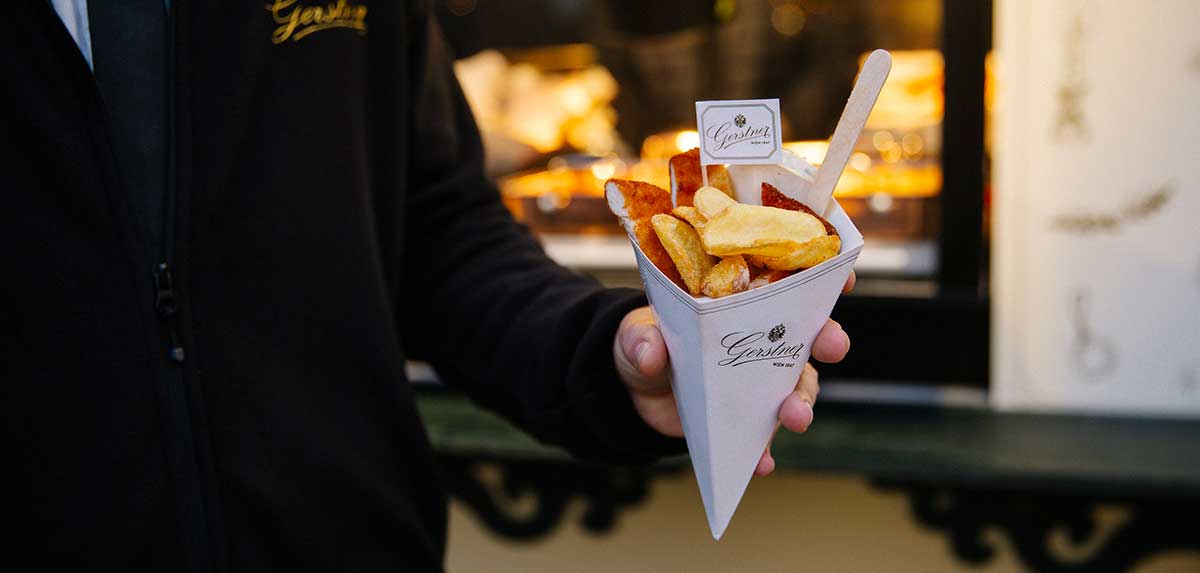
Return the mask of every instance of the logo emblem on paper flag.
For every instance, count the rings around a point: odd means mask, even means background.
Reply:
[[[696,103],[698,130],[700,137],[701,162],[705,165],[717,163],[734,164],[764,164],[779,163],[782,159],[781,123],[778,99],[751,100],[702,101]]]

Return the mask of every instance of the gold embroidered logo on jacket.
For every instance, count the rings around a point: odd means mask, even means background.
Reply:
[[[351,3],[346,0],[340,0],[321,6],[300,4],[298,0],[274,0],[265,7],[277,25],[272,34],[272,42],[277,45],[289,41],[298,41],[316,32],[334,28],[343,28],[355,30],[360,34],[366,34],[366,24],[367,6]]]

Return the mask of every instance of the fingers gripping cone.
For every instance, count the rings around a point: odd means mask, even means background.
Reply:
[[[827,217],[842,237],[841,254],[813,268],[767,286],[719,299],[696,298],[679,288],[646,257],[632,234],[640,273],[671,358],[672,385],[712,535],[719,540],[729,522],[776,427],[779,407],[796,385],[817,334],[828,317],[862,247],[862,236],[836,202]],[[625,213],[623,194],[610,183],[606,193],[614,213]]]

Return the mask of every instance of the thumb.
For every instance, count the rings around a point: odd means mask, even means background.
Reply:
[[[614,361],[622,379],[632,392],[650,395],[659,395],[669,393],[671,389],[667,374],[668,355],[665,342],[649,308],[642,307],[632,311],[623,318],[614,341]]]

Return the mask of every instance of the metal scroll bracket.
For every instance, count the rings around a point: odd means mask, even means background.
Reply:
[[[647,497],[648,483],[654,473],[663,473],[663,468],[593,466],[552,460],[541,461],[489,459],[439,455],[439,476],[445,489],[474,513],[490,531],[510,540],[531,540],[544,536],[559,526],[573,501],[578,500],[585,507],[579,524],[590,533],[606,533],[614,527],[618,513],[623,509],[641,504]]]
[[[956,556],[970,564],[983,564],[995,557],[998,549],[989,542],[986,533],[997,529],[1006,536],[1018,558],[1031,571],[1041,573],[1111,572],[1128,571],[1147,558],[1172,550],[1200,550],[1200,533],[1188,525],[1200,509],[1200,500],[1116,498],[1110,499],[1066,494],[943,487],[912,483],[876,482],[880,488],[904,491],[909,496],[912,514],[921,525],[945,532]],[[1127,517],[1113,527],[1102,527],[1097,517],[1099,508],[1108,504],[1124,508]],[[1063,533],[1068,547],[1059,542]]]

